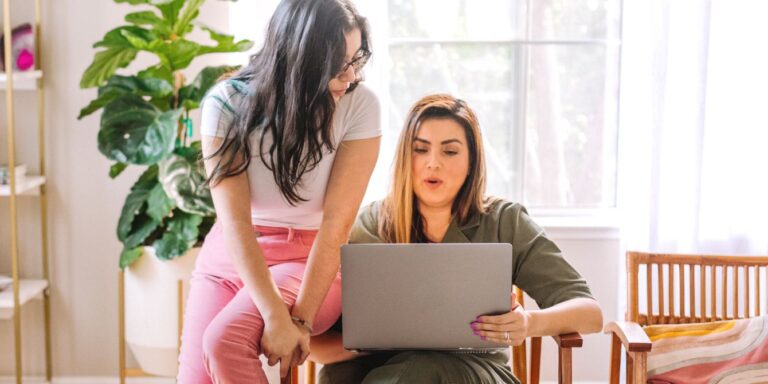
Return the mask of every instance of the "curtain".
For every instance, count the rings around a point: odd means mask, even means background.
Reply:
[[[768,2],[757,0],[624,0],[620,118],[619,206],[621,214],[624,248],[668,252],[714,253],[768,255],[768,126],[764,111],[768,110],[768,51],[766,47]]]

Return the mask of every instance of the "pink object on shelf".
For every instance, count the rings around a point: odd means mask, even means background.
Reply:
[[[34,55],[35,49],[35,40],[32,24],[26,23],[16,27],[12,30],[11,45],[12,60],[15,71],[22,71],[33,70],[35,65],[35,59]],[[0,37],[0,62],[0,69],[4,69],[4,42],[5,36]]]

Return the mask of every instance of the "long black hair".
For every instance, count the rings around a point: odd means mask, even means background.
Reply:
[[[254,130],[260,132],[259,155],[263,163],[273,174],[274,180],[286,201],[293,205],[305,200],[298,192],[303,175],[316,167],[326,151],[330,153],[334,151],[332,127],[335,104],[327,84],[343,70],[346,47],[345,33],[359,28],[362,40],[361,47],[357,54],[365,59],[371,55],[367,22],[358,12],[349,0],[282,0],[270,20],[263,48],[251,57],[249,63],[231,79],[247,84],[246,96],[239,105],[234,106],[236,113],[232,123],[226,130],[224,143],[209,157],[222,156],[209,177],[212,186],[224,179],[244,172],[250,164],[253,150],[249,139]],[[347,92],[351,92],[362,78],[357,75]],[[268,135],[272,140],[265,149]]]

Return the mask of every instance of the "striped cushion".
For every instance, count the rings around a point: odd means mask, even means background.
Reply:
[[[648,326],[643,329],[654,344],[648,356],[648,383],[658,384],[665,383],[684,383],[688,384],[703,383],[768,383],[768,316],[745,319],[704,323]]]

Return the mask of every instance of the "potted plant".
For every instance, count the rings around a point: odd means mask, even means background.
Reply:
[[[126,338],[143,369],[149,373],[170,374],[167,368],[146,368],[147,364],[163,360],[156,354],[141,358],[139,350],[157,347],[159,337],[169,340],[172,345],[163,346],[163,350],[173,352],[172,369],[175,371],[176,331],[146,329],[161,319],[175,328],[176,281],[189,274],[195,261],[181,261],[206,235],[215,220],[215,214],[201,161],[201,146],[199,141],[192,141],[192,123],[189,112],[197,109],[207,91],[223,75],[237,68],[227,65],[203,68],[189,83],[183,71],[199,56],[214,53],[242,52],[251,48],[252,42],[247,40],[235,41],[234,37],[216,31],[195,21],[205,0],[115,0],[115,2],[148,7],[125,15],[126,24],[111,30],[93,46],[99,50],[82,76],[80,88],[98,87],[98,96],[81,110],[78,120],[102,109],[98,139],[98,150],[114,163],[108,173],[114,179],[130,164],[146,168],[126,197],[117,226],[117,236],[123,245],[119,265],[126,270]],[[133,74],[117,74],[119,69],[127,67],[141,51],[157,56],[158,62]],[[188,34],[198,28],[208,33],[212,42],[205,44],[189,40]],[[132,338],[144,338],[147,342],[132,342]],[[149,291],[149,295],[131,290]],[[159,264],[158,259],[172,261]],[[151,304],[149,298],[160,302]]]

